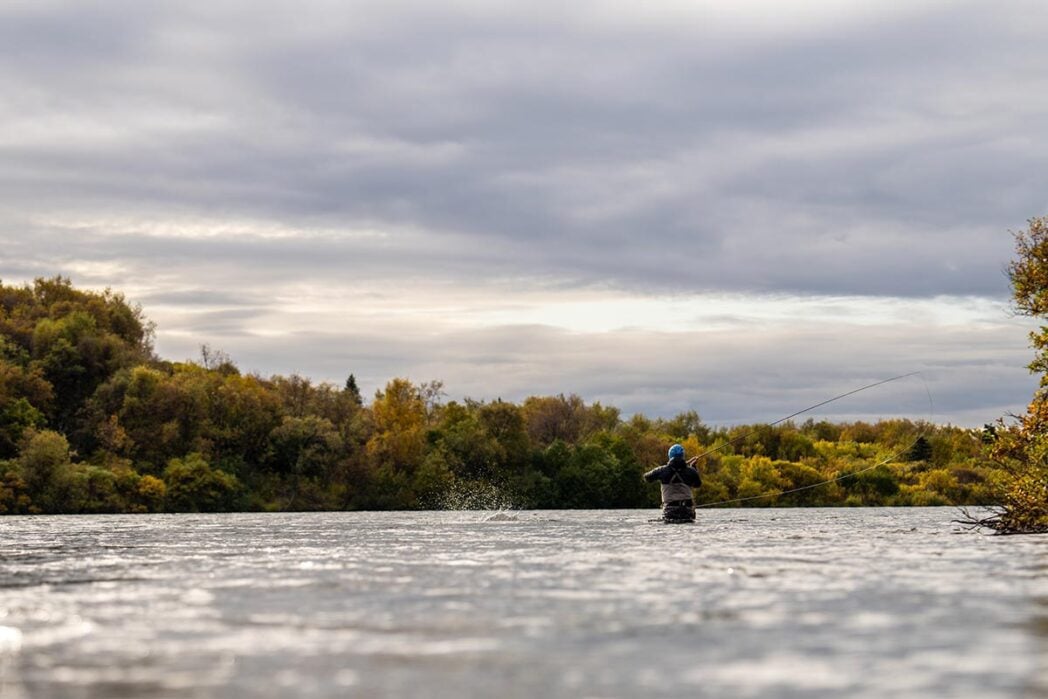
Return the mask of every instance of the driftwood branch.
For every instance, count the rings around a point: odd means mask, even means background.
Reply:
[[[1032,528],[1028,525],[1018,523],[1008,516],[1008,511],[1004,508],[995,509],[987,508],[991,514],[984,516],[973,515],[968,508],[958,508],[963,517],[951,521],[961,525],[969,530],[988,529],[999,535],[1005,535],[1039,533],[1048,533],[1048,526],[1036,526]]]

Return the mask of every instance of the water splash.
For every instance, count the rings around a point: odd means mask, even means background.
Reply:
[[[485,522],[514,522],[519,521],[518,515],[503,511],[499,511],[485,518]]]
[[[516,508],[514,499],[510,493],[496,484],[485,481],[457,481],[445,491],[438,505],[438,509],[459,511],[472,510],[504,512]]]

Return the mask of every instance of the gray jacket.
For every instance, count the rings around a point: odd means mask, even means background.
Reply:
[[[661,485],[663,504],[688,500],[692,500],[692,488],[701,487],[701,478],[697,470],[686,462],[682,457],[670,460],[667,464],[656,468],[644,474],[644,479],[649,482],[659,481]]]

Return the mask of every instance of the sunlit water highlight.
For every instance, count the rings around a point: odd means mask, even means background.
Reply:
[[[993,537],[960,529],[950,509],[701,510],[697,526],[650,524],[653,511],[360,513],[0,518],[0,695],[5,699],[32,697],[321,697],[337,696],[516,697],[1039,697],[1048,692],[1048,537]]]

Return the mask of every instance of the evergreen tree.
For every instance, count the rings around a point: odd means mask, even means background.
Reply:
[[[924,435],[920,435],[915,441],[913,445],[907,452],[905,456],[906,460],[911,462],[918,461],[927,461],[931,459],[933,451],[931,444]]]
[[[362,403],[362,397],[354,374],[351,373],[346,381],[344,390],[355,400],[358,405]]]

